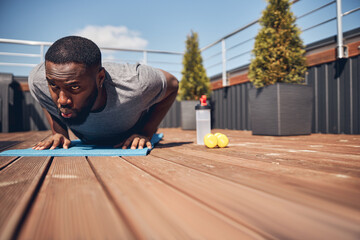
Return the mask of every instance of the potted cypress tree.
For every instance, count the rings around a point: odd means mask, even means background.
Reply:
[[[186,51],[183,57],[183,63],[182,78],[179,84],[179,93],[177,99],[179,101],[181,101],[181,125],[182,129],[187,130],[193,130],[196,128],[195,109],[196,104],[198,104],[201,96],[205,94],[208,98],[211,92],[210,85],[210,81],[206,74],[205,68],[204,68],[198,41],[198,34],[192,31],[190,35],[187,36],[186,45]]]
[[[249,69],[249,78],[255,87],[249,91],[252,131],[254,135],[290,135],[311,134],[313,92],[311,87],[304,84],[304,78],[306,71],[306,63],[304,46],[300,36],[300,32],[295,23],[295,18],[290,10],[290,4],[288,0],[268,0],[267,8],[263,12],[261,19],[259,20],[261,27],[256,37],[253,51],[254,57],[251,62]]]

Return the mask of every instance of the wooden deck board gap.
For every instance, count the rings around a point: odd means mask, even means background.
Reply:
[[[173,184],[165,180],[138,166],[137,166],[130,161],[129,162],[126,158],[128,157],[120,157],[123,159],[131,165],[136,168],[142,171],[161,182],[178,192],[187,198],[201,205],[206,208],[210,211],[219,215],[234,223],[238,224],[262,236],[266,239],[272,239],[272,237],[268,234],[253,226],[240,221],[230,215],[223,212],[205,201],[202,200],[190,194]],[[193,168],[185,166],[186,167],[201,173],[201,174],[205,174],[211,177],[215,177],[221,180],[221,181],[226,179],[223,179],[223,178],[209,174],[210,173],[203,172]],[[184,166],[171,161],[157,157],[155,157],[164,160],[170,163],[184,167]],[[227,182],[234,183],[234,182],[226,180]],[[248,187],[244,185],[240,186],[246,187]]]
[[[21,158],[22,157],[14,157],[14,158],[10,160],[6,163],[4,165],[0,166],[0,172],[4,169],[12,164]]]
[[[99,183],[105,194],[109,200],[109,201],[117,212],[120,217],[121,218],[122,218],[130,230],[130,232],[134,235],[136,239],[141,239],[141,237],[137,232],[135,229],[136,229],[131,223],[124,212],[121,208],[121,207],[117,205],[115,200],[100,175],[97,171],[96,169],[89,159],[87,155],[85,158],[94,174],[96,178]]]
[[[25,222],[27,217],[28,217],[34,202],[35,202],[36,198],[38,195],[46,177],[52,163],[54,157],[49,157],[48,156],[49,160],[43,172],[42,173],[40,178],[29,200],[19,221],[11,238],[12,239],[18,239],[18,237]]]

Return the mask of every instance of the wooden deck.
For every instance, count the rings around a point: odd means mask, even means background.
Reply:
[[[329,135],[315,134],[308,136],[283,137],[253,136],[248,131],[217,130],[229,136],[230,146],[223,149],[210,149],[194,144],[196,131],[184,131],[177,129],[159,129],[166,136],[147,157],[0,157],[0,239],[222,239],[360,239],[360,135]],[[0,149],[26,148],[47,136],[50,132],[28,132],[24,133],[0,133]]]

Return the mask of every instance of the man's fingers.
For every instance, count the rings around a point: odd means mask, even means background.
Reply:
[[[133,140],[131,147],[131,149],[136,149],[139,143],[140,139],[139,137],[135,137]]]
[[[52,139],[51,141],[47,140],[48,141],[43,141],[41,145],[39,146],[37,150],[41,150],[49,148],[52,144],[53,143]]]
[[[33,149],[37,150],[41,150],[48,149],[52,150],[59,146],[61,146],[66,149],[70,146],[71,142],[69,139],[60,134],[55,134],[47,139],[38,143],[32,147]]]
[[[36,150],[41,150],[45,148],[44,146],[46,146],[52,143],[48,143],[48,141],[42,141],[38,143],[34,148]]]
[[[137,149],[135,148],[142,149],[146,146],[150,149],[152,148],[151,143],[148,138],[137,134],[134,134],[126,140],[123,144],[119,144],[114,146],[115,148],[118,147],[122,146],[122,149],[126,149],[130,146],[131,149]]]
[[[122,149],[127,149],[130,144],[132,140],[132,138],[128,138],[125,142],[122,147]]]
[[[64,139],[63,148],[66,149],[68,149],[69,145],[70,147],[71,141],[69,139],[65,138]]]
[[[35,149],[39,146],[40,142],[36,144],[31,148],[34,149]]]
[[[148,148],[148,149],[152,149],[152,145],[150,141],[147,141],[146,144]]]
[[[125,142],[122,142],[113,146],[114,148],[118,148],[124,145],[122,144]]]
[[[51,148],[50,146],[50,150],[52,150],[56,148],[58,145],[59,147],[60,141],[60,139],[54,139]]]
[[[143,148],[145,144],[146,139],[145,138],[141,138],[138,145],[138,149],[143,149]]]

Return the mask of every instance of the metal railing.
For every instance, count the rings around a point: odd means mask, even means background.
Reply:
[[[107,47],[100,47],[103,57],[103,62],[109,62],[134,63],[139,62],[143,64],[148,64],[158,68],[162,68],[167,71],[178,77],[181,72],[181,66],[183,53],[181,52],[141,49],[131,49]],[[33,46],[38,47],[38,49],[29,50],[38,53],[32,53],[0,51],[0,56],[5,57],[5,61],[0,60],[0,66],[15,67],[25,67],[29,71],[38,64],[44,61],[45,49],[52,45],[52,42],[31,41],[0,38],[0,44],[12,45]],[[12,57],[16,59],[12,62],[8,59]],[[30,58],[31,60],[24,60]],[[29,51],[28,49],[23,51]],[[28,61],[31,63],[26,63]]]
[[[229,86],[228,75],[229,69],[239,68],[237,67],[245,66],[250,63],[252,49],[255,41],[255,37],[260,27],[258,19],[240,28],[210,44],[200,49],[203,56],[204,65],[209,75],[215,75],[222,72],[222,82],[223,86]],[[342,18],[360,10],[360,6],[346,12],[342,14],[341,7],[341,0],[332,0],[313,9],[311,9],[304,13],[296,17],[296,21],[303,19],[324,9],[336,5],[337,10],[335,15],[309,26],[302,29],[302,34],[312,29],[314,29],[336,20],[337,24],[338,54],[338,58],[342,58],[347,57],[347,51],[343,43],[342,32],[343,34],[342,23]],[[245,40],[240,34],[253,29],[252,34],[246,34]],[[294,0],[291,4],[298,4],[301,0]],[[240,59],[234,64],[228,64],[237,59]],[[228,46],[228,40],[230,43],[233,39],[233,44]],[[259,28],[254,30],[254,27]],[[314,42],[315,40],[310,41]]]

